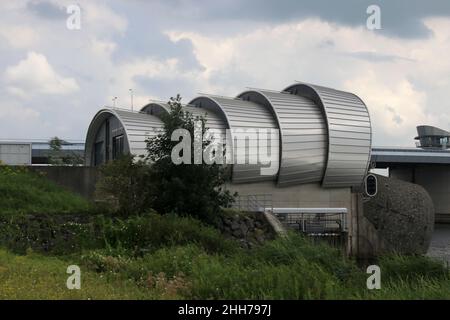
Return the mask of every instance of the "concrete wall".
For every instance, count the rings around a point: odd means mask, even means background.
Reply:
[[[5,164],[10,165],[31,165],[32,153],[32,147],[30,143],[6,143],[2,142],[0,145],[0,161]]]
[[[322,188],[319,183],[315,183],[284,187],[277,187],[274,182],[260,182],[258,183],[234,184],[233,185],[229,184],[225,187],[232,192],[238,192],[240,196],[260,194],[270,194],[273,207],[344,207],[351,211],[351,188]]]
[[[450,222],[450,166],[440,165],[415,165],[417,166],[399,167],[394,167],[390,168],[390,176],[397,179],[415,183],[424,187],[430,195],[433,201],[435,209],[436,222],[441,223]]]
[[[48,179],[67,189],[79,194],[87,198],[93,198],[95,190],[95,186],[97,181],[98,169],[94,167],[74,166],[29,166],[28,168],[30,171],[43,173]]]

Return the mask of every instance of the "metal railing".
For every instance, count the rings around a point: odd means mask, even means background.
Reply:
[[[277,216],[280,221],[288,227],[296,229],[303,233],[310,235],[336,235],[347,231],[347,223],[346,218],[347,212],[347,208],[272,208],[273,213]]]
[[[232,207],[237,210],[249,212],[262,212],[268,208],[273,208],[272,201],[272,194],[252,194],[248,195],[241,195],[237,196],[234,203]]]

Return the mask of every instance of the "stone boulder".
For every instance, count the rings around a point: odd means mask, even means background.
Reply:
[[[428,249],[434,227],[434,206],[431,198],[425,189],[418,185],[382,176],[377,175],[378,181],[378,195],[363,203],[363,215],[373,226],[378,240],[377,249],[377,253],[394,252],[405,254],[424,254]]]

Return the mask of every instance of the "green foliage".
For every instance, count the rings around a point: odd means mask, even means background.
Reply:
[[[209,223],[214,222],[218,212],[224,207],[228,207],[234,200],[233,196],[222,187],[230,175],[222,164],[207,164],[203,161],[199,164],[195,164],[194,157],[195,151],[193,142],[190,146],[190,163],[174,164],[171,158],[172,151],[179,142],[170,140],[175,129],[185,129],[190,133],[191,141],[194,141],[195,122],[199,120],[203,132],[207,131],[206,122],[206,115],[201,117],[195,117],[192,113],[183,111],[181,104],[181,98],[178,94],[175,98],[171,98],[168,104],[171,109],[170,113],[161,115],[164,126],[164,132],[147,141],[148,158],[153,163],[151,180],[154,195],[152,205],[155,210],[163,213],[172,212],[182,215],[191,215]],[[203,148],[207,147],[212,141],[207,140],[202,143]]]
[[[0,215],[0,244],[3,246],[16,253],[23,254],[30,248],[37,252],[52,254],[66,254],[75,252],[79,252],[83,249],[97,248],[103,246],[103,241],[98,236],[91,218],[85,214],[81,215],[56,214],[17,214],[15,215]]]
[[[237,249],[237,245],[234,241],[226,239],[219,231],[191,217],[178,217],[172,214],[168,214],[163,216],[155,213],[150,213],[142,216],[134,216],[127,219],[105,219],[102,228],[105,240],[109,246],[115,248],[119,247],[129,249],[135,255],[141,255],[146,252],[153,251],[164,246],[182,245],[192,243],[199,245],[208,252],[230,253]]]
[[[81,197],[63,189],[47,179],[43,176],[36,173],[30,172],[24,167],[14,168],[6,166],[0,166],[0,208],[2,214],[35,213],[45,213],[49,214],[58,213],[84,213],[90,211],[90,206],[88,202]]]
[[[97,197],[117,201],[118,211],[121,214],[127,216],[133,214],[139,214],[149,209],[152,201],[151,186],[150,167],[141,159],[135,161],[134,156],[128,154],[123,156],[116,160],[106,163],[100,169],[100,177],[97,183]]]
[[[65,142],[57,137],[51,138],[49,142],[50,149],[49,162],[51,164],[57,166],[70,165],[74,166],[76,165],[80,165],[84,163],[84,158],[75,153],[65,150],[65,152],[62,151],[62,147]]]
[[[423,256],[418,255],[416,256],[388,255],[381,257],[379,263],[380,267],[383,271],[383,276],[386,281],[395,281],[399,280],[410,281],[415,281],[420,278],[428,279],[441,280],[449,277],[448,271],[441,261],[439,261]]]
[[[29,247],[37,252],[58,255],[77,253],[90,249],[106,249],[114,255],[140,256],[166,246],[196,244],[207,252],[229,254],[237,250],[238,246],[234,241],[227,239],[217,230],[193,218],[187,217],[177,217],[171,214],[162,216],[154,212],[140,216],[131,216],[127,218],[123,218],[99,215],[70,215],[24,214],[0,216],[0,244],[15,253],[24,254]]]

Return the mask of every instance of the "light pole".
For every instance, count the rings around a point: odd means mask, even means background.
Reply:
[[[133,89],[130,88],[129,91],[130,91],[131,105],[131,109],[133,112]]]
[[[116,107],[116,103],[117,97],[113,97],[112,102],[113,100],[113,107],[115,108]]]

